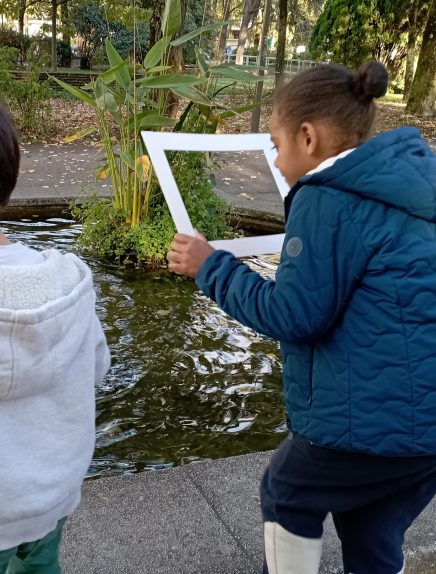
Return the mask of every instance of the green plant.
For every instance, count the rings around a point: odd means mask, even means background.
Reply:
[[[32,40],[27,36],[16,31],[10,28],[0,26],[0,47],[15,48],[17,49],[17,56],[15,64],[16,65],[20,64],[21,65],[25,63],[26,59],[26,54]]]
[[[57,40],[57,65],[60,67],[70,67],[71,65],[72,52],[71,47],[69,42],[62,40]]]
[[[180,25],[180,0],[167,0],[162,20],[162,38],[149,50],[141,64],[136,63],[136,57],[124,59],[109,40],[105,42],[108,61],[111,67],[83,89],[77,89],[56,78],[52,78],[70,93],[85,102],[94,109],[105,154],[105,160],[98,173],[99,178],[110,177],[114,194],[112,216],[115,227],[120,226],[119,217],[123,217],[123,238],[112,251],[125,250],[132,236],[143,235],[135,228],[139,226],[152,232],[160,226],[154,220],[165,212],[163,196],[157,184],[148,156],[140,138],[140,130],[151,130],[172,129],[176,131],[203,132],[213,133],[226,118],[252,108],[248,106],[235,110],[222,108],[215,100],[222,88],[217,88],[218,78],[224,78],[228,85],[238,81],[254,83],[260,80],[258,76],[231,65],[208,66],[200,51],[196,49],[197,70],[195,74],[174,74],[169,63],[169,53],[172,47],[181,46],[203,33],[217,29],[221,24],[208,25],[172,40]],[[220,203],[212,199],[211,188],[203,185],[206,162],[192,159],[188,170],[180,154],[172,153],[171,161],[175,175],[189,173],[187,189],[198,188],[211,206],[209,210],[191,201],[193,212],[197,211],[198,219],[203,229],[209,228],[210,233],[215,234],[213,221]],[[179,118],[172,117],[172,95],[187,103]],[[88,135],[91,130],[87,129],[71,136],[70,141]],[[95,212],[87,206],[82,221],[94,217]],[[140,241],[150,244],[155,240],[151,237]],[[187,191],[186,203],[190,203],[190,196]],[[205,224],[208,217],[212,222]]]
[[[18,49],[0,47],[0,89],[3,101],[8,105],[20,131],[30,131],[32,135],[43,136],[50,127],[51,106],[48,100],[52,93],[48,80],[39,82],[40,68],[30,64],[27,72],[21,79],[14,76],[13,70]]]
[[[80,64],[80,69],[89,69],[91,65],[92,59],[95,53],[109,35],[109,31],[108,26],[104,18],[103,13],[95,3],[88,3],[78,6],[74,11],[72,17],[75,30],[80,37],[80,55],[81,59]]]
[[[147,51],[149,40],[149,28],[147,24],[141,23],[136,26],[135,32],[123,25],[118,23],[110,23],[111,35],[111,43],[123,59],[130,57],[135,56],[137,61],[142,61]]]

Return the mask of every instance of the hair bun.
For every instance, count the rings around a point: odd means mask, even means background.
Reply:
[[[387,90],[388,80],[388,75],[384,65],[376,61],[365,61],[359,68],[355,74],[353,90],[357,97],[368,101],[385,95]]]

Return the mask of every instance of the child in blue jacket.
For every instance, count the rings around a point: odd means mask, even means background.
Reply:
[[[431,500],[436,490],[436,158],[415,128],[402,128],[370,138],[375,111],[374,99],[386,94],[387,74],[381,63],[365,62],[357,72],[337,65],[321,65],[303,72],[277,92],[271,119],[271,138],[278,151],[276,164],[292,188],[286,202],[286,235],[275,281],[265,280],[228,252],[213,249],[204,238],[177,234],[168,255],[170,270],[194,277],[198,286],[227,312],[242,323],[281,342],[284,388],[291,433],[275,453],[261,483],[266,559],[265,572],[272,574],[317,574],[320,562],[324,519],[331,511],[342,546],[345,574],[399,574],[404,571],[403,544],[405,531]]]

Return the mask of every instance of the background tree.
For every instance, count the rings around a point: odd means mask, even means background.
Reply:
[[[43,0],[13,0],[6,3],[9,8],[9,11],[5,13],[10,14],[13,19],[18,19],[18,30],[20,34],[24,34],[24,22],[25,16],[29,9],[40,4]]]
[[[277,84],[281,81],[283,74],[286,52],[286,47],[292,39],[294,46],[301,45],[306,46],[309,42],[312,31],[316,21],[321,13],[325,0],[278,0],[278,34],[276,58],[276,67],[275,71]]]
[[[414,74],[416,57],[419,37],[423,30],[428,13],[429,6],[429,2],[420,0],[410,0],[410,8],[408,12],[407,51],[406,64],[404,80],[404,94],[403,98],[406,102],[409,96]]]
[[[278,34],[276,55],[275,82],[276,86],[279,85],[283,78],[284,66],[285,62],[286,40],[288,24],[288,0],[278,0]]]
[[[430,6],[427,21],[423,35],[423,39],[416,71],[411,88],[410,95],[406,110],[412,113],[427,115],[435,115],[436,75],[436,0],[433,0]]]
[[[109,36],[109,27],[102,12],[97,5],[93,3],[76,7],[72,16],[74,28],[76,32],[80,37],[80,42],[79,46],[80,52],[80,68],[85,69],[90,69],[92,59],[98,48],[104,44],[104,40]]]
[[[336,61],[355,68],[365,59],[374,58],[384,63],[393,78],[399,72],[407,53],[407,32],[409,28],[409,18],[412,18],[417,5],[422,8],[426,2],[409,0],[327,0],[323,11],[315,26],[310,43],[310,51],[314,57]],[[419,26],[419,18],[415,23]]]
[[[152,7],[152,12],[149,25],[150,28],[149,45],[150,48],[156,44],[158,40],[162,37],[161,24],[161,19],[165,6],[165,0],[153,0],[150,4],[151,9]]]
[[[221,29],[219,36],[216,54],[218,60],[222,61],[224,58],[224,53],[227,39],[228,31],[228,26],[226,23]],[[232,10],[232,0],[223,0],[222,15],[223,21],[228,21],[230,17]],[[215,7],[215,13],[217,14],[217,10]]]
[[[246,41],[250,24],[257,15],[259,11],[260,5],[260,0],[244,0],[243,9],[243,13],[241,22],[236,55],[236,64],[242,64],[245,48]]]

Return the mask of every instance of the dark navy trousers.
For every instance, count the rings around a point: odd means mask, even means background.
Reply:
[[[342,451],[317,446],[298,435],[289,435],[274,454],[262,480],[261,487],[262,512],[264,521],[276,522],[291,533],[308,538],[321,538],[323,531],[323,523],[328,513],[332,513],[335,527],[342,544],[342,551],[345,574],[398,574],[403,566],[403,554],[402,547],[405,533],[414,520],[430,502],[436,492],[436,456],[414,457],[386,457]]]

